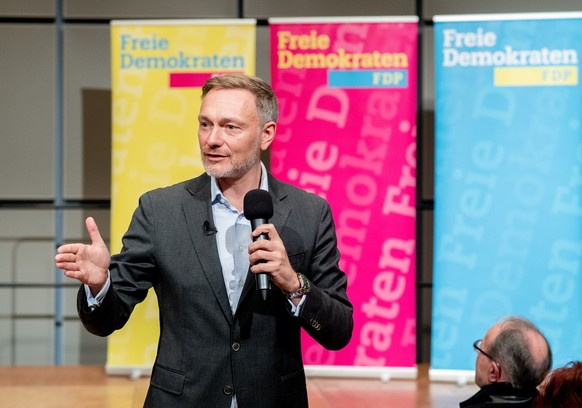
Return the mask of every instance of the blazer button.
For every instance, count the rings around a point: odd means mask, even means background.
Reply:
[[[223,393],[226,395],[232,395],[233,393],[233,387],[230,385],[225,385],[223,389]]]
[[[237,352],[238,351],[239,351],[241,347],[239,342],[234,342],[231,347],[233,351]]]

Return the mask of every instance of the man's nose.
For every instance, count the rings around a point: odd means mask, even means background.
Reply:
[[[222,133],[221,128],[217,126],[214,126],[208,135],[207,143],[214,146],[218,145],[222,145],[223,141],[224,141]]]

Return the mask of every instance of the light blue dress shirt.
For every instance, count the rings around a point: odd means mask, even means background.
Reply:
[[[244,214],[233,207],[222,193],[215,177],[211,177],[211,202],[214,224],[218,232],[215,235],[225,285],[232,312],[235,313],[249,269],[249,262],[248,247],[252,241],[251,233],[252,233],[250,221],[245,218]],[[262,168],[260,185],[261,189],[268,191],[268,185],[266,171],[261,163]]]

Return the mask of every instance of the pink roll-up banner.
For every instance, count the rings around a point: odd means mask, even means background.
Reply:
[[[271,172],[278,178],[326,198],[332,207],[341,255],[341,266],[348,276],[348,295],[354,306],[354,330],[351,344],[339,351],[325,350],[304,333],[303,340],[303,357],[308,375],[379,376],[383,378],[412,378],[416,377],[415,237],[417,52],[417,17],[292,18],[274,18],[269,20],[271,31],[271,81],[281,103],[277,134],[271,149]]]

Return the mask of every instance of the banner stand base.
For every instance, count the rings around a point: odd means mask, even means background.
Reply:
[[[312,365],[305,365],[306,377],[324,377],[347,378],[376,378],[384,382],[388,382],[392,379],[416,379],[418,374],[417,367],[383,367],[361,366],[334,366]],[[152,366],[115,366],[105,365],[105,371],[107,375],[122,376],[126,376],[133,381],[143,377],[151,376]]]
[[[418,374],[417,367],[385,367],[363,366],[335,366],[313,365],[305,365],[306,377],[325,377],[358,378],[377,378],[384,382],[388,382],[392,379],[416,379]]]
[[[120,376],[127,376],[131,380],[136,380],[142,377],[146,377],[151,376],[152,367],[148,365],[140,366],[115,366],[105,365],[105,371],[107,375]]]
[[[462,370],[440,369],[429,369],[429,381],[454,382],[459,386],[463,386],[469,383],[474,383],[475,370]]]

